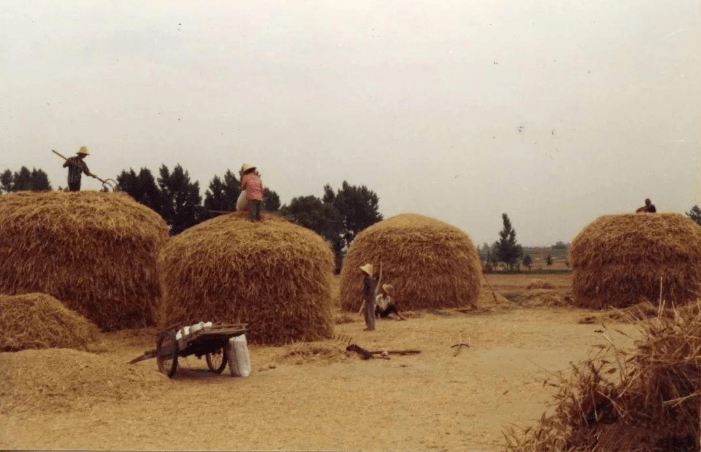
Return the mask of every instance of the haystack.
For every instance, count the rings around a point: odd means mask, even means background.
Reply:
[[[163,325],[188,324],[201,321],[249,323],[250,330],[247,336],[250,342],[262,344],[281,344],[297,341],[311,341],[329,338],[333,336],[333,322],[331,305],[331,285],[334,257],[329,245],[316,233],[274,215],[265,215],[263,221],[254,223],[246,219],[245,214],[235,213],[220,216],[199,224],[174,237],[164,249],[160,258],[164,291],[164,300],[161,320]]]
[[[97,339],[99,332],[98,327],[80,315],[67,308],[58,300],[46,294],[34,293],[22,295],[6,295],[0,294],[0,352],[17,351],[27,349],[60,348],[66,348],[87,349],[88,343]]]
[[[104,330],[112,330],[143,326],[153,324],[153,311],[160,296],[157,261],[158,251],[168,238],[167,225],[157,213],[135,201],[126,194],[90,191],[76,192],[51,191],[47,192],[21,192],[0,195],[0,293],[12,294],[37,292],[51,295]]]
[[[698,314],[687,316],[691,311],[677,311],[675,317],[661,316],[652,319],[641,327],[641,340],[634,351],[620,350],[612,344],[598,356],[572,368],[572,374],[551,385],[558,387],[552,412],[543,415],[537,425],[519,432],[512,427],[506,435],[509,450],[518,451],[671,451],[697,451],[699,442],[699,411],[701,396],[699,376],[701,360],[697,352],[701,347],[701,318]]]
[[[583,229],[573,240],[570,252],[573,274],[572,290],[575,304],[581,307],[598,309],[608,307],[625,307],[646,300],[656,303],[661,299],[676,305],[696,300],[701,294],[701,228],[690,219],[680,214],[670,213],[655,214],[626,214],[601,216]]]
[[[469,236],[458,228],[433,218],[415,214],[401,214],[375,224],[359,233],[353,241],[344,260],[341,275],[341,309],[357,312],[362,303],[362,285],[363,275],[359,267],[371,262],[377,270],[382,263],[382,283],[390,283],[394,288],[394,296],[402,310],[462,307],[475,305],[481,286],[481,264],[475,248]]]

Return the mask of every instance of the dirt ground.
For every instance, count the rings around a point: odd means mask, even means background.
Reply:
[[[560,371],[568,373],[570,364],[593,355],[595,345],[604,343],[600,325],[577,323],[593,311],[570,308],[565,300],[572,282],[570,274],[538,275],[489,274],[480,297],[481,308],[472,312],[453,310],[409,312],[407,321],[381,320],[375,332],[365,332],[361,316],[339,313],[335,340],[278,347],[249,346],[253,370],[248,378],[232,378],[227,370],[220,376],[205,371],[204,359],[186,358],[173,381],[158,373],[154,359],[130,365],[126,362],[155,346],[155,330],[127,331],[105,335],[97,353],[62,349],[0,353],[0,379],[6,382],[0,390],[0,449],[85,449],[368,450],[503,450],[505,429],[512,425],[528,427],[545,412],[555,389],[542,384]],[[421,354],[364,361],[344,349],[349,339],[369,350],[420,349]],[[562,302],[553,307],[528,297],[533,279],[545,280],[553,288],[536,290]],[[611,331],[610,336],[620,347],[630,347],[632,339]],[[634,325],[615,325],[620,330],[635,336]],[[471,347],[450,347],[458,343],[467,343]]]

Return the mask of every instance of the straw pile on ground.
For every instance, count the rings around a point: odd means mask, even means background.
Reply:
[[[59,301],[49,295],[35,293],[22,295],[6,295],[0,294],[0,351],[4,352],[28,349],[57,348],[68,348],[87,349],[88,343],[97,339],[99,334],[98,327],[80,315],[67,308]]]
[[[122,193],[52,191],[48,192],[21,192],[0,195],[0,293],[12,294],[37,292],[49,294],[105,330],[139,327],[153,323],[153,310],[160,295],[157,260],[158,251],[167,239],[168,227],[158,214]]]
[[[699,408],[701,404],[699,386],[701,335],[701,316],[684,317],[678,310],[675,317],[662,316],[652,319],[642,327],[642,339],[634,351],[626,352],[616,348],[606,335],[611,345],[604,347],[601,355],[573,368],[572,374],[555,385],[559,388],[552,413],[543,415],[537,426],[518,432],[512,428],[506,434],[509,451],[668,451],[697,451],[699,442]]]
[[[130,400],[147,398],[152,399],[155,392],[160,393],[173,388],[173,381],[163,374],[155,371],[149,366],[127,366],[123,360],[110,356],[63,348],[47,350],[25,350],[14,353],[0,353],[0,414],[30,412],[34,411],[55,413],[63,411],[86,410],[102,402],[112,404]]]
[[[575,304],[581,307],[596,309],[608,307],[625,307],[646,300],[657,304],[662,299],[677,305],[694,301],[701,293],[701,228],[690,219],[682,215],[673,213],[656,214],[634,214],[608,215],[600,217],[584,228],[573,240],[570,251],[573,274],[572,290]]]
[[[555,289],[554,285],[544,280],[540,279],[533,279],[526,287],[526,289]]]
[[[190,228],[172,239],[161,254],[160,263],[162,270],[164,294],[161,323],[166,326],[204,321],[249,323],[248,341],[260,344],[281,344],[297,341],[313,341],[333,337],[331,286],[334,264],[334,257],[329,245],[316,233],[274,215],[265,215],[262,222],[252,223],[243,214],[229,214],[220,216]]]
[[[480,291],[482,272],[480,260],[470,237],[458,228],[429,217],[413,214],[401,214],[375,224],[359,233],[353,241],[344,260],[341,275],[341,305],[343,310],[357,312],[362,304],[362,288],[363,274],[359,267],[371,262],[377,270],[382,263],[382,284],[389,283],[394,287],[394,298],[401,310],[468,307],[475,304]]]

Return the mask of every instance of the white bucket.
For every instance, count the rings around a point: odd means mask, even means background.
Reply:
[[[246,191],[242,191],[239,196],[236,206],[236,211],[248,211],[248,202],[247,195]]]
[[[231,375],[239,377],[246,377],[250,375],[251,365],[245,334],[244,334],[230,338],[227,344],[227,354]]]

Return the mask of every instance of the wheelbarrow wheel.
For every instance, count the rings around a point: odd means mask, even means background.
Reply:
[[[157,359],[159,371],[169,377],[173,376],[177,370],[179,349],[177,340],[174,331],[166,331],[159,335],[157,343]]]
[[[227,355],[225,351],[224,347],[223,347],[213,352],[206,354],[206,358],[207,364],[210,370],[220,375],[225,368],[227,363]]]

